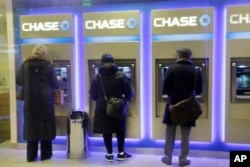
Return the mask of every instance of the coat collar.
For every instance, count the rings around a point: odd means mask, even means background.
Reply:
[[[188,59],[181,58],[177,60],[176,63],[177,64],[193,64],[192,60]]]
[[[38,55],[31,55],[26,58],[25,61],[34,60],[42,60],[46,61],[50,63],[52,63],[52,59],[50,57],[46,56],[42,56],[37,54]]]
[[[118,70],[118,68],[116,64],[112,63],[106,63],[102,64],[99,68],[99,73],[103,75],[110,75],[116,73]]]

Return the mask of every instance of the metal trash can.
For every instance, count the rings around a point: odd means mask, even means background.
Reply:
[[[67,150],[68,158],[83,158],[88,156],[89,155],[88,146],[88,138],[87,134],[88,120],[88,115],[86,112],[80,111],[73,111],[69,113],[69,115],[67,119]]]

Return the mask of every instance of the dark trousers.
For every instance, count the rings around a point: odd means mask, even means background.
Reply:
[[[32,161],[37,158],[38,154],[38,147],[39,141],[27,141],[27,159],[28,161]],[[41,157],[42,160],[50,158],[52,155],[52,144],[51,140],[47,140],[45,141],[40,141],[40,145]]]
[[[103,134],[104,143],[106,147],[107,152],[108,154],[112,154],[113,153],[112,144],[112,133],[108,133],[110,134]],[[118,152],[120,153],[124,151],[125,136],[125,132],[118,132],[120,133],[116,133],[117,140],[118,146]]]

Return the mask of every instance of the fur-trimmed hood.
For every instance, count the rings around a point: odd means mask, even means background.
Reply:
[[[24,60],[27,61],[36,59],[41,60],[43,60],[48,62],[52,64],[52,59],[51,58],[47,56],[35,55],[31,55],[29,56]]]

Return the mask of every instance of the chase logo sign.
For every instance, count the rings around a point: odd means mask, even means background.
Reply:
[[[22,23],[21,28],[23,29],[21,30],[25,32],[29,32],[36,31],[34,32],[45,31],[67,31],[69,30],[71,26],[69,21],[65,20],[61,22],[56,21],[58,22],[38,22],[28,23],[30,22],[26,23]]]
[[[155,18],[154,21],[154,27],[190,27],[201,26],[205,27],[210,25],[211,23],[211,17],[208,15],[202,15],[201,17],[195,16],[189,16],[175,17],[171,17]]]
[[[213,30],[213,8],[200,8],[196,9],[189,9],[167,10],[153,10],[152,13],[152,28],[153,34],[182,34],[195,33],[212,32]]]
[[[236,6],[228,6],[226,10],[227,18],[227,32],[230,33],[239,33],[237,32],[244,33],[248,33],[250,29],[250,5],[238,6],[238,5]],[[232,35],[236,38],[249,38],[249,36],[245,34],[241,36],[242,35],[236,34]]]
[[[127,27],[132,30],[133,29],[135,29],[137,27],[138,23],[136,19],[134,18],[129,18],[126,22]]]
[[[73,27],[72,19],[72,15],[70,14],[63,14],[61,15],[34,15],[22,16],[20,17],[20,21],[21,37],[24,38],[40,38],[67,37],[72,37],[72,25]]]
[[[70,30],[71,26],[69,21],[65,20],[60,23],[60,28],[62,31],[66,31]]]
[[[250,24],[250,14],[248,13],[244,13],[246,14],[231,14],[229,17],[229,23],[232,24]]]
[[[209,15],[205,14],[203,15],[199,18],[199,22],[201,26],[206,27],[210,25],[212,21],[212,19]]]
[[[94,13],[84,13],[83,15],[84,21],[84,35],[87,36],[119,36],[134,35],[138,35],[140,31],[140,15],[139,11],[127,11],[123,12],[114,12]]]
[[[89,20],[85,21],[85,29],[91,30],[100,29],[98,30],[107,29],[122,29],[127,28],[132,30],[136,28],[137,24],[137,20],[134,18],[130,18],[127,20],[123,19],[119,19],[101,20]]]

